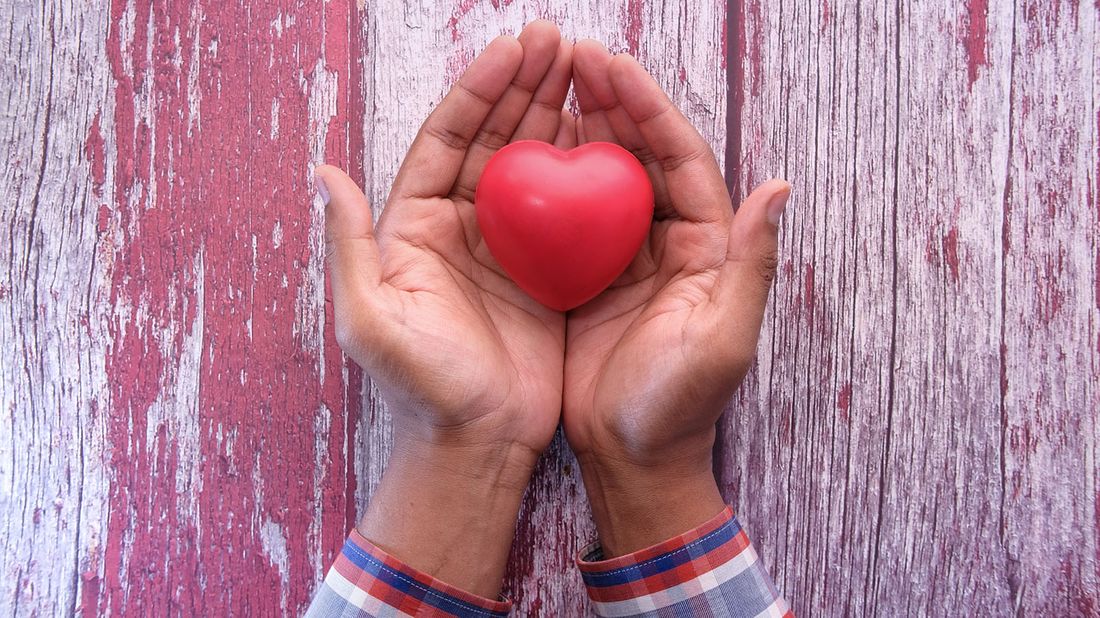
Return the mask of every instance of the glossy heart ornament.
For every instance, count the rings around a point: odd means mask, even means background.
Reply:
[[[609,286],[629,265],[646,237],[653,217],[654,194],[646,170],[632,154],[615,144],[594,141],[565,152],[540,141],[519,141],[501,148],[487,163],[476,190],[475,201],[478,224],[489,250],[515,283],[536,300],[554,310],[567,311],[592,299]]]

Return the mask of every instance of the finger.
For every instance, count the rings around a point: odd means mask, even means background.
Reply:
[[[574,90],[583,120],[585,142],[602,141],[619,143],[604,110],[596,99],[590,84],[607,83],[607,68],[611,58],[609,54],[602,44],[593,40],[582,40],[574,46],[573,61]]]
[[[710,146],[672,103],[656,82],[635,59],[628,55],[622,54],[612,59],[608,69],[610,81],[623,107],[635,123],[664,172],[672,205],[681,218],[696,222],[712,222],[725,221],[731,206],[727,189]]]
[[[548,21],[541,20],[530,23],[518,37],[523,50],[522,63],[509,85],[487,116],[471,142],[453,188],[453,194],[472,203],[477,182],[489,158],[498,150],[509,142],[530,105],[536,90],[554,61],[561,42],[560,33],[556,25]]]
[[[586,46],[581,53],[581,68],[577,71],[585,81],[586,95],[598,111],[598,118],[607,125],[615,136],[615,142],[621,145],[635,155],[646,169],[653,185],[656,209],[655,218],[664,219],[676,213],[672,207],[663,169],[637,125],[623,107],[607,75],[612,57],[602,45]]]
[[[755,189],[742,204],[732,221],[727,250],[727,259],[718,288],[724,299],[723,305],[737,314],[730,320],[748,329],[743,335],[752,335],[753,341],[763,318],[778,263],[778,224],[785,209],[791,191],[790,184],[773,178]]]
[[[561,150],[569,150],[577,146],[576,120],[571,113],[564,109],[560,111],[560,116],[558,132],[553,141],[553,145]]]
[[[361,308],[370,306],[377,298],[376,292],[381,284],[380,256],[373,232],[372,212],[368,200],[353,180],[337,167],[323,164],[313,171],[318,191],[326,202],[325,223],[326,255],[329,264],[334,307],[339,327],[345,327],[354,321],[351,316],[366,313]]]
[[[498,37],[476,58],[444,99],[422,125],[407,154],[393,185],[393,197],[437,197],[447,195],[454,185],[470,145],[486,117],[507,89],[519,69],[523,59],[523,48],[514,37]]]
[[[550,142],[557,134],[561,117],[560,112],[567,96],[572,76],[572,59],[573,45],[569,40],[561,39],[553,62],[543,78],[513,136],[512,141],[528,139]]]

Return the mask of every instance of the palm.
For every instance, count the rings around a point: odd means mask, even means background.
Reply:
[[[395,308],[403,325],[401,348],[417,351],[418,361],[434,370],[411,390],[441,405],[441,424],[459,424],[506,407],[518,407],[527,418],[523,419],[532,434],[542,436],[553,431],[561,398],[561,369],[564,344],[564,316],[535,302],[505,276],[483,243],[475,221],[473,204],[459,197],[409,201],[392,207],[405,213],[400,231],[391,232],[384,218],[377,233],[383,264],[380,293],[388,296],[387,305]]]
[[[725,240],[706,225],[671,218],[654,223],[649,237],[631,266],[609,290],[569,316],[565,377],[568,383],[564,405],[566,429],[599,426],[609,431],[616,442],[628,443],[644,450],[650,442],[665,441],[695,428],[679,420],[675,410],[690,399],[690,386],[697,383],[695,359],[684,358],[693,350],[708,349],[709,326],[717,310],[712,297],[725,257]]]
[[[344,198],[330,205],[327,226],[332,261],[333,293],[338,336],[344,350],[365,368],[391,404],[401,412],[394,420],[418,418],[434,431],[457,431],[489,438],[505,436],[538,451],[551,439],[560,413],[565,317],[536,304],[503,275],[481,240],[472,202],[477,181],[491,154],[510,141],[522,139],[554,140],[562,123],[561,110],[570,80],[572,47],[549,22],[534,22],[516,40],[502,37],[489,45],[425,122],[406,156],[376,230],[371,227],[369,207],[355,184],[332,167],[318,170],[327,183],[338,182]]]
[[[644,163],[654,186],[656,217],[649,236],[633,263],[614,285],[589,303],[569,314],[567,326],[563,424],[571,445],[578,451],[594,450],[651,454],[661,444],[675,444],[680,436],[708,434],[728,396],[743,375],[753,355],[767,288],[744,267],[758,257],[747,254],[756,250],[737,236],[759,223],[759,207],[736,219],[719,169],[710,148],[636,62],[627,58],[614,59],[598,44],[578,44],[574,59],[574,82],[582,114],[577,141],[613,141],[629,149]]]

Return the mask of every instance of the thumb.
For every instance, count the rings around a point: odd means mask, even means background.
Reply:
[[[316,191],[325,203],[325,237],[326,257],[329,264],[337,335],[340,345],[347,350],[348,344],[353,344],[358,323],[372,311],[361,311],[372,301],[381,282],[380,258],[373,231],[372,212],[367,198],[351,178],[338,168],[328,165],[322,165],[314,169]]]
[[[778,264],[778,224],[785,210],[791,188],[784,180],[772,179],[757,187],[743,202],[732,221],[727,249],[727,262],[728,274],[722,278],[727,291],[726,297],[738,323],[757,332],[763,317]]]

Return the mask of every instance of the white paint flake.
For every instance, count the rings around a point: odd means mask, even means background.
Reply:
[[[324,322],[324,207],[319,198],[314,198],[310,212],[309,262],[304,265],[304,277],[295,299],[295,313],[294,332],[300,339],[303,350],[312,350],[317,361],[316,370],[320,383],[324,385]],[[324,151],[329,125],[336,112],[336,101],[339,90],[338,75],[326,69],[324,58],[319,58],[308,81],[304,76],[300,79],[301,86],[309,91],[308,108],[311,161],[323,163]],[[312,187],[312,166],[303,170],[303,182]]]
[[[271,124],[269,136],[271,140],[276,140],[279,135],[279,117],[280,107],[278,97],[272,99],[271,112]]]
[[[287,537],[282,527],[266,516],[259,532],[263,552],[268,557],[269,563],[278,570],[281,582],[280,591],[281,607],[286,607],[289,584],[289,563],[287,549]]]
[[[202,4],[197,2],[192,4],[189,27],[192,44],[191,56],[187,72],[187,95],[188,105],[187,128],[189,137],[193,136],[194,128],[201,127],[201,107],[202,91],[199,84],[201,49],[201,25],[204,19],[201,9]]]

